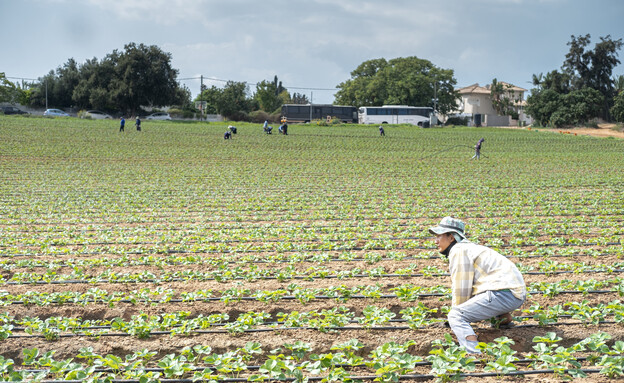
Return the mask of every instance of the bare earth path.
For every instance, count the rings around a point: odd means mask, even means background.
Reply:
[[[624,132],[621,127],[618,129],[616,124],[598,124],[598,128],[585,128],[562,129],[534,128],[518,128],[521,129],[533,129],[542,132],[563,133],[567,133],[581,135],[585,135],[597,137],[612,137],[624,139]],[[509,128],[515,128],[514,126]]]

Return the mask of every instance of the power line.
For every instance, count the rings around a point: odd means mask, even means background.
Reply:
[[[287,89],[309,90],[328,91],[335,91],[338,89],[332,88],[324,88],[306,87],[284,86]],[[220,79],[212,77],[208,77],[204,76],[204,80],[208,80],[221,82],[225,82],[234,81],[232,80],[228,80]],[[178,79],[179,81],[190,80],[198,80],[202,77],[188,77],[186,78],[182,78]],[[255,86],[257,85],[257,83],[247,82],[244,83]]]
[[[290,89],[305,90],[328,91],[336,91],[336,88],[327,88],[307,87],[285,86],[285,88]],[[204,76],[204,79],[213,81],[222,82],[226,83],[234,80],[229,80],[221,79],[213,77],[208,77]],[[39,79],[30,78],[22,77],[12,77],[6,76],[7,79],[27,80],[32,81],[39,81]],[[200,80],[200,76],[196,77],[179,78],[178,81],[195,80]],[[257,83],[245,82],[245,83],[253,86],[257,86]]]

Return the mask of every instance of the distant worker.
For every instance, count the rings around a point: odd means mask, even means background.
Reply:
[[[287,134],[288,124],[284,122],[278,129],[280,134],[288,135]]]
[[[475,146],[475,154],[471,159],[471,160],[476,158],[478,161],[480,158],[480,152],[483,141],[484,143],[484,138],[481,138],[477,143]]]
[[[380,125],[379,128],[380,136],[385,136],[385,131],[383,127],[383,126]]]
[[[125,122],[125,120],[123,116],[121,117],[120,118],[120,127],[119,132],[124,132]]]
[[[231,139],[232,135],[233,134],[229,131],[226,131],[224,134],[224,139],[226,140]]]
[[[137,131],[141,131],[141,121],[139,116],[137,116],[136,119],[135,124]]]
[[[272,127],[268,125],[268,121],[266,119],[263,126],[264,133],[265,132],[267,134],[272,134]]]
[[[237,128],[235,126],[229,125],[231,126],[228,126],[229,131],[233,134],[237,134]]]

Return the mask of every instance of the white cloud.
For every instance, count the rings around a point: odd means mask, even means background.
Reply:
[[[133,21],[142,20],[150,21],[162,25],[174,25],[180,22],[190,22],[198,19],[199,14],[200,16],[202,7],[206,2],[202,0],[88,0],[89,4],[94,5],[104,11],[109,11],[121,19]]]

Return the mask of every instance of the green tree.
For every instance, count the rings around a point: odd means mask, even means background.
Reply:
[[[601,117],[609,120],[616,92],[616,82],[612,75],[613,68],[620,63],[617,57],[618,52],[622,46],[622,39],[612,40],[609,36],[600,38],[599,42],[592,51],[586,49],[590,42],[590,34],[577,37],[573,36],[568,44],[570,49],[560,71],[554,70],[541,79],[534,75],[534,85],[538,87],[532,90],[532,95],[527,98],[527,112],[541,125],[559,126],[572,125],[586,122],[593,118]],[[595,102],[600,102],[598,108]]]
[[[244,82],[240,82],[228,81],[221,93],[219,98],[216,102],[216,106],[217,112],[226,118],[236,120],[245,118],[245,115],[251,111],[251,105],[250,101],[247,97],[247,84]]]
[[[142,106],[164,106],[174,104],[178,93],[177,70],[171,67],[171,54],[164,52],[155,45],[149,46],[142,44],[131,43],[124,46],[125,51],[119,55],[115,68],[115,76],[109,89],[113,101],[121,111],[130,111],[133,115]]]
[[[618,52],[622,47],[622,39],[613,40],[609,34],[605,37],[600,37],[600,42],[596,44],[593,50],[587,50],[591,37],[589,33],[584,36],[571,36],[571,40],[568,44],[570,50],[567,55],[562,69],[570,76],[574,89],[581,89],[585,87],[591,88],[597,90],[603,95],[604,102],[601,113],[603,118],[609,120],[609,110],[613,103],[613,98],[616,93],[612,76],[613,68],[617,66],[620,62],[618,58]]]
[[[55,70],[51,70],[48,74],[39,79],[36,89],[32,91],[31,105],[46,106],[46,96],[49,107],[70,107],[74,104],[72,97],[75,88],[78,84],[80,79],[79,71],[79,67],[76,61],[71,57],[67,62]]]
[[[351,78],[337,86],[338,90],[335,100],[335,104],[353,105],[357,107],[366,105],[370,106],[391,105],[434,106],[434,98],[437,98],[437,110],[445,114],[456,108],[458,96],[454,89],[456,81],[453,77],[453,71],[436,67],[430,61],[413,57],[398,58],[387,61],[383,58],[366,61],[358,66],[351,74]]]
[[[148,46],[141,44],[130,43],[125,46],[122,52],[115,50],[100,61],[94,58],[79,66],[74,59],[69,59],[67,63],[39,79],[39,85],[31,91],[31,105],[45,105],[46,87],[49,106],[66,107],[73,105],[83,108],[94,108],[108,110],[120,110],[125,113],[129,111],[135,114],[141,106],[161,106],[177,104],[181,105],[190,101],[190,93],[186,92],[178,86],[177,77],[178,71],[171,67],[171,54],[164,52],[156,46]]]
[[[527,100],[527,113],[533,117],[539,125],[558,128],[586,123],[600,113],[600,110],[603,103],[603,96],[599,91],[586,87],[579,90],[575,90],[569,93],[563,94],[557,92],[553,89],[548,89],[532,93]]]
[[[618,95],[623,92],[624,92],[624,75],[620,75],[618,76],[613,78],[614,84],[614,89],[617,95],[618,93]]]
[[[203,113],[210,114],[217,114],[217,106],[221,97],[222,97],[223,90],[213,85],[211,88],[204,88],[200,95],[198,95],[195,101],[206,101],[206,107]]]
[[[18,87],[14,83],[7,79],[4,72],[0,72],[0,102],[16,103],[16,102],[20,101],[22,90]]]
[[[511,115],[517,120],[517,113],[514,109],[514,105],[516,101],[515,92],[513,89],[513,85],[505,83],[498,82],[495,77],[492,81],[490,88],[490,95],[493,107],[498,115],[504,116]]]
[[[80,80],[73,93],[72,98],[77,107],[85,109],[92,108],[106,110],[112,110],[116,109],[110,90],[116,74],[116,67],[119,57],[119,52],[116,50],[100,61],[95,58],[86,61],[80,68]]]
[[[611,114],[615,121],[620,122],[624,122],[624,92],[620,92],[615,98],[614,102],[614,106],[611,109]]]
[[[287,89],[282,86],[282,82],[277,80],[279,79],[278,78],[276,74],[274,77],[273,84],[274,88],[275,86],[275,95],[278,96],[283,93]]]
[[[295,91],[289,101],[289,103],[296,104],[309,104],[310,102],[306,95],[304,94],[296,93]]]
[[[80,77],[78,64],[72,57],[61,67],[57,68],[56,73],[56,83],[53,92],[53,96],[57,105],[70,106],[74,105],[72,97],[75,87],[78,85]]]
[[[280,108],[283,102],[278,91],[279,89],[275,82],[270,82],[264,80],[256,84],[256,90],[254,95],[254,99],[258,102],[260,109],[261,109],[268,113],[272,113]]]

